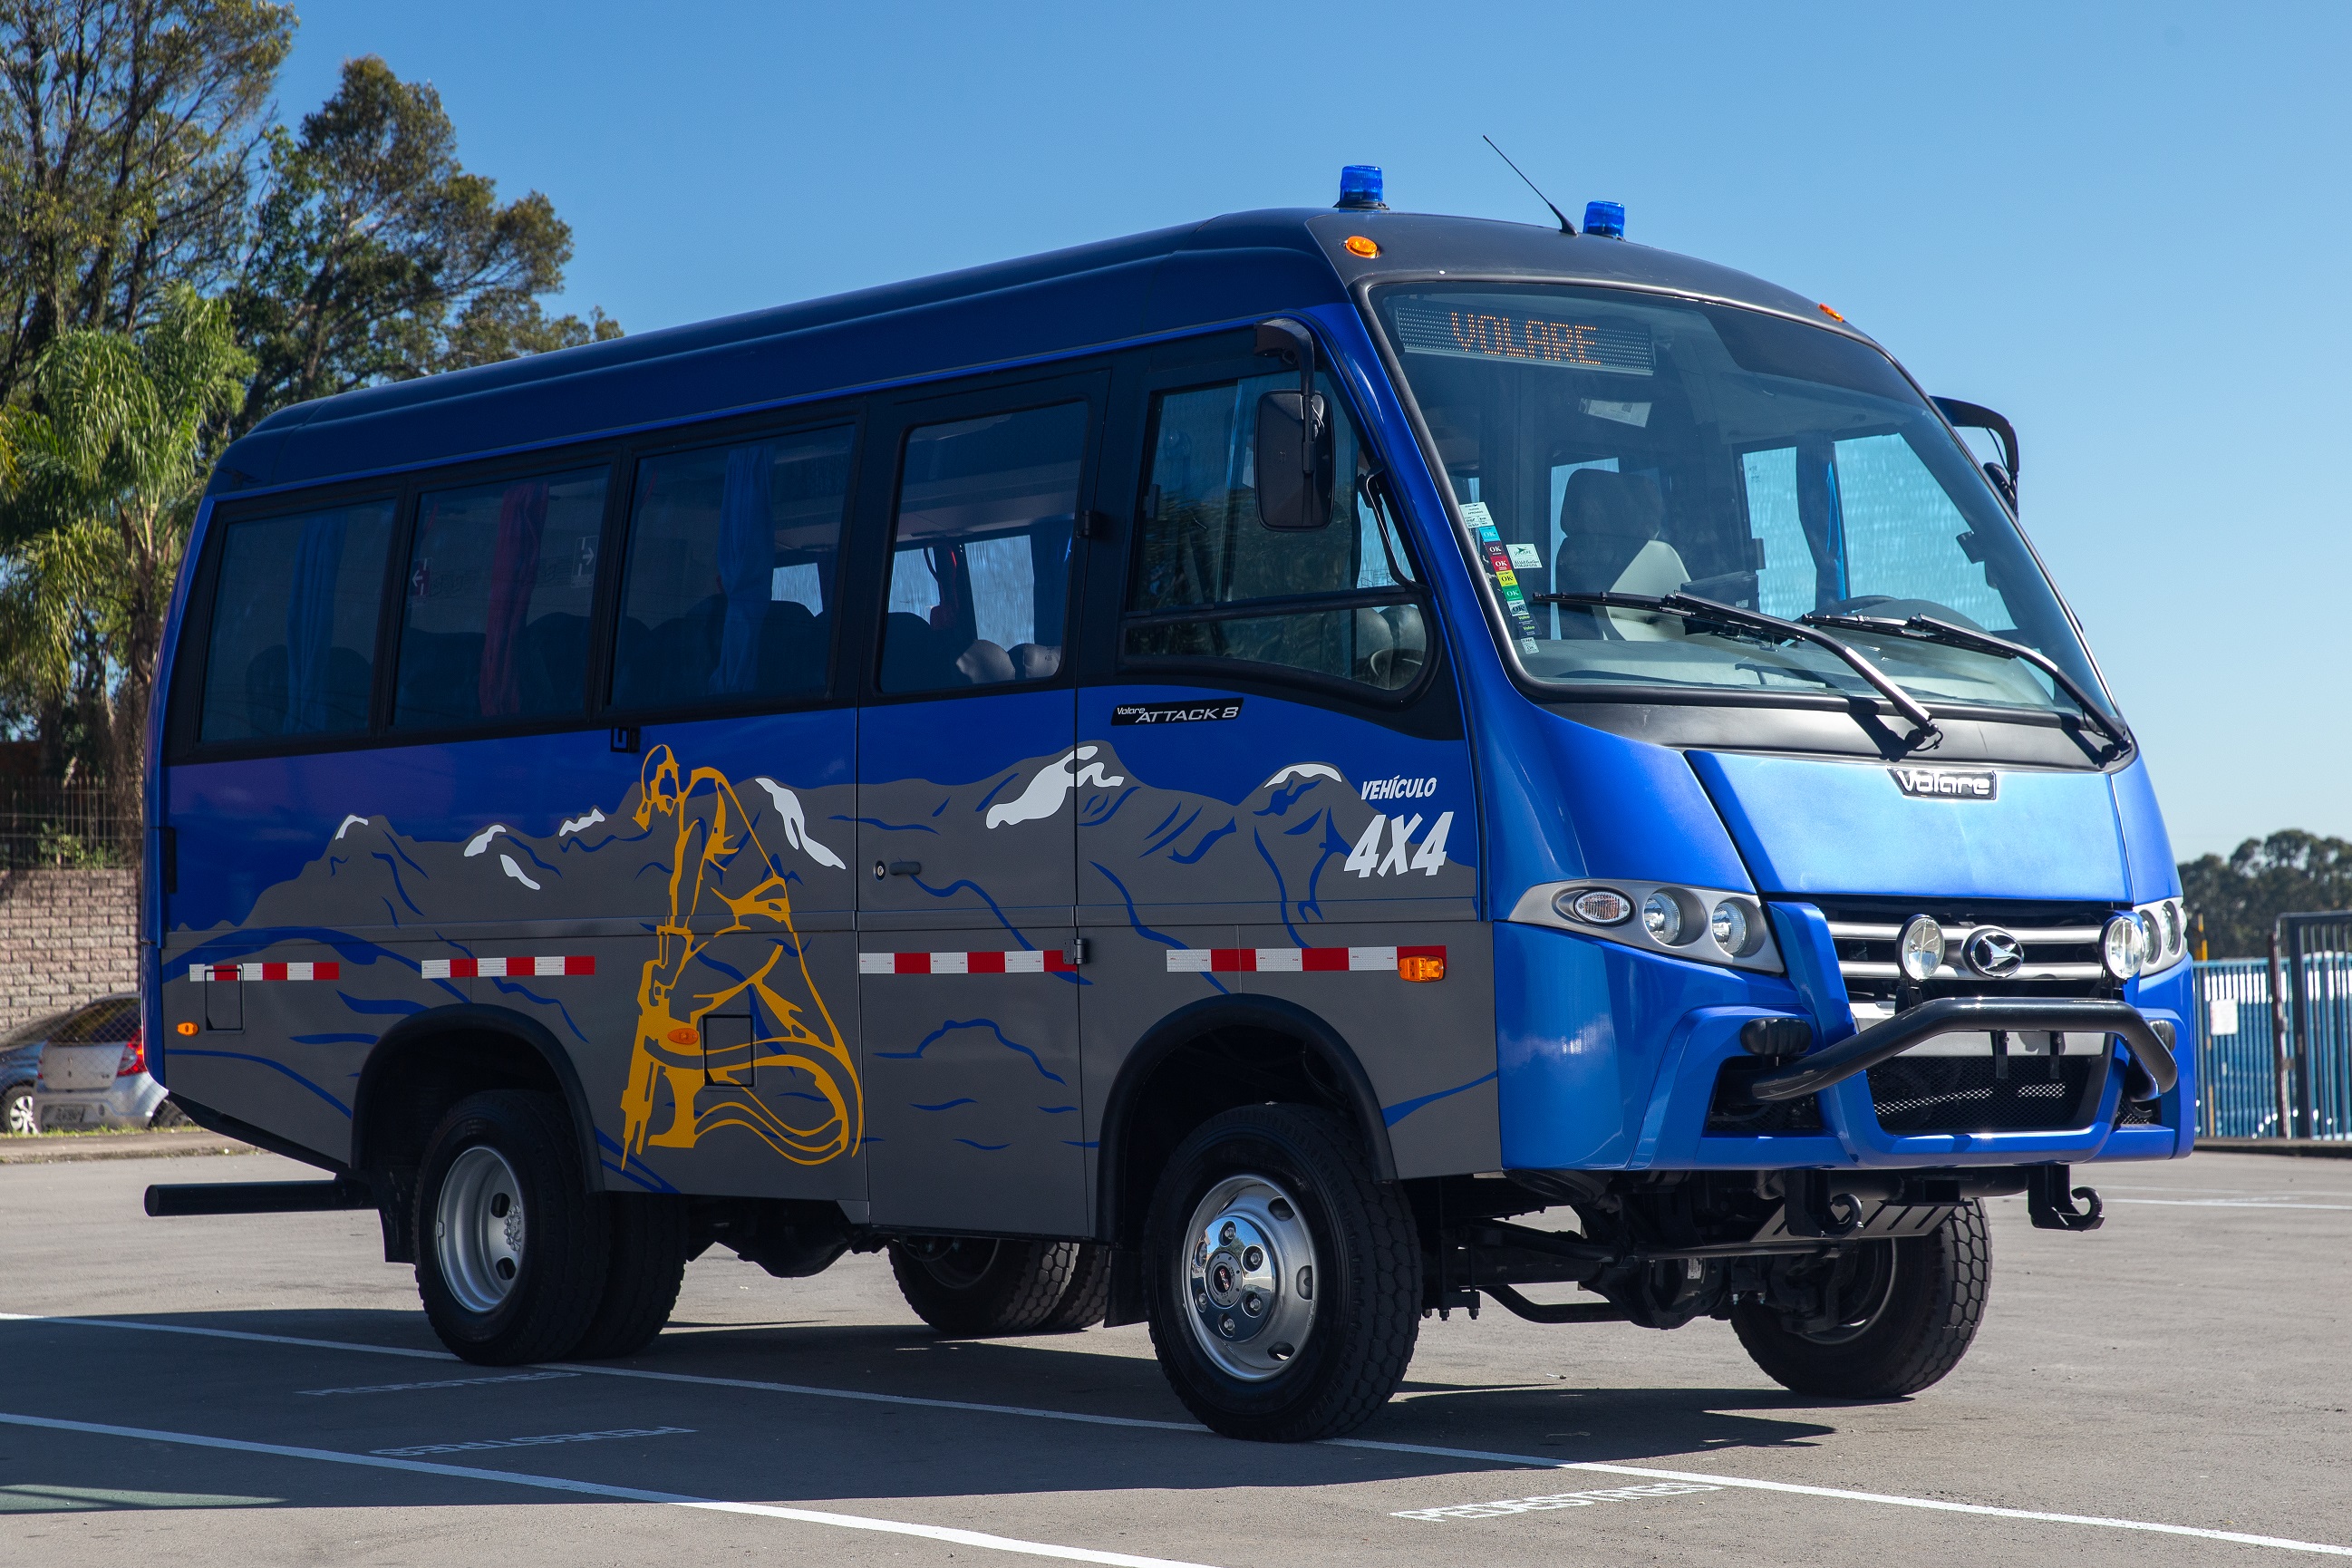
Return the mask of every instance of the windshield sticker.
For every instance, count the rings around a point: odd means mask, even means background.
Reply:
[[[1543,563],[1539,548],[1531,542],[1514,542],[1508,545],[1508,554],[1512,566],[1518,570],[1542,570]]]
[[[1460,510],[1500,595],[1519,633],[1522,651],[1531,653],[1538,651],[1536,626],[1513,568],[1511,554],[1500,539],[1487,506],[1479,500],[1462,503]]]
[[[1110,721],[1113,726],[1226,721],[1238,719],[1243,707],[1243,699],[1235,698],[1192,703],[1159,703],[1120,704],[1115,708]]]
[[[1649,402],[1628,402],[1586,398],[1579,400],[1580,411],[1589,416],[1643,428],[1646,427],[1652,405]]]
[[[1653,345],[1648,329],[1629,323],[1611,326],[1539,316],[1471,310],[1406,299],[1395,303],[1393,316],[1398,344],[1403,352],[1474,359],[1509,359],[1567,369],[1647,376],[1654,374]]]

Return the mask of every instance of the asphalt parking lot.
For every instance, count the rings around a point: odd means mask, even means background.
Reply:
[[[1427,1321],[1405,1390],[1357,1439],[1297,1448],[1232,1443],[1192,1426],[1159,1376],[1143,1327],[989,1342],[941,1342],[904,1308],[881,1259],[852,1257],[818,1279],[783,1282],[717,1250],[692,1265],[672,1328],[628,1363],[484,1370],[447,1358],[425,1327],[408,1268],[383,1264],[370,1214],[147,1220],[139,1201],[148,1181],[290,1179],[300,1168],[258,1155],[0,1167],[0,1563],[628,1564],[808,1559],[885,1563],[2172,1563],[2352,1554],[2352,1163],[2224,1154],[2096,1173],[2110,1221],[2087,1237],[2031,1230],[2020,1199],[1993,1204],[1995,1286],[1986,1329],[1957,1373],[1914,1399],[1827,1406],[1786,1394],[1751,1367],[1726,1326],[1704,1322],[1667,1335],[1621,1325],[1537,1327],[1498,1312]]]

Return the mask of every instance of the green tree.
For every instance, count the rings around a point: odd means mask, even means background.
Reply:
[[[269,112],[269,95],[296,25],[291,6],[256,0],[0,0],[0,403],[14,400],[34,359],[58,333],[77,330],[131,331],[154,319],[168,284],[184,281],[208,292],[226,284],[241,257],[255,153]]]
[[[136,336],[81,329],[61,334],[35,360],[30,377],[38,408],[13,411],[5,432],[16,468],[16,507],[36,525],[7,557],[7,612],[19,619],[20,646],[37,650],[51,679],[92,688],[105,734],[110,793],[121,820],[138,820],[145,731],[165,612],[218,429],[237,410],[253,361],[234,341],[227,306],[179,283],[166,289],[155,320]]]
[[[2352,910],[2352,842],[2289,829],[2242,843],[2227,858],[2210,854],[2179,866],[2185,899],[2192,916],[2201,918],[2209,957],[2263,957],[2277,918],[2283,913]]]
[[[381,58],[346,61],[337,92],[294,132],[272,132],[265,193],[256,213],[251,247],[234,295],[239,336],[255,353],[257,365],[239,425],[242,429],[282,405],[361,387],[620,335],[620,327],[604,315],[550,317],[539,298],[561,289],[572,234],[540,192],[500,204],[493,180],[463,169],[457,153],[455,130],[435,89],[427,83],[403,83]]]

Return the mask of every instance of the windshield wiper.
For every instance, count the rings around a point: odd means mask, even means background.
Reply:
[[[2131,740],[2123,726],[2105,713],[2077,681],[2052,658],[2029,646],[1970,629],[1932,616],[1916,616],[1905,618],[1816,612],[1801,617],[1806,624],[1903,637],[2020,660],[2042,672],[2110,739],[2112,756],[2130,747]]]
[[[1778,640],[1805,642],[1829,651],[1865,680],[1915,727],[1906,747],[1914,750],[1941,737],[1940,730],[1927,709],[1853,646],[1810,625],[1678,592],[1661,596],[1612,592],[1570,592],[1528,595],[1529,602],[1658,612],[1672,615],[1687,622],[1713,622],[1727,627],[1762,632]]]

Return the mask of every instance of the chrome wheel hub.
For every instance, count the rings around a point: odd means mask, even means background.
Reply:
[[[443,1181],[436,1207],[435,1243],[441,1277],[460,1305],[475,1313],[493,1311],[509,1295],[521,1268],[527,1228],[519,1180],[509,1163],[495,1149],[478,1145],[461,1152]]]
[[[1317,1259],[1313,1239],[1295,1202],[1277,1185],[1258,1176],[1234,1176],[1220,1182],[1197,1205],[1186,1231],[1188,1251],[1181,1283],[1186,1318],[1198,1345],[1221,1370],[1237,1378],[1258,1382],[1278,1375],[1302,1350],[1313,1327]]]

